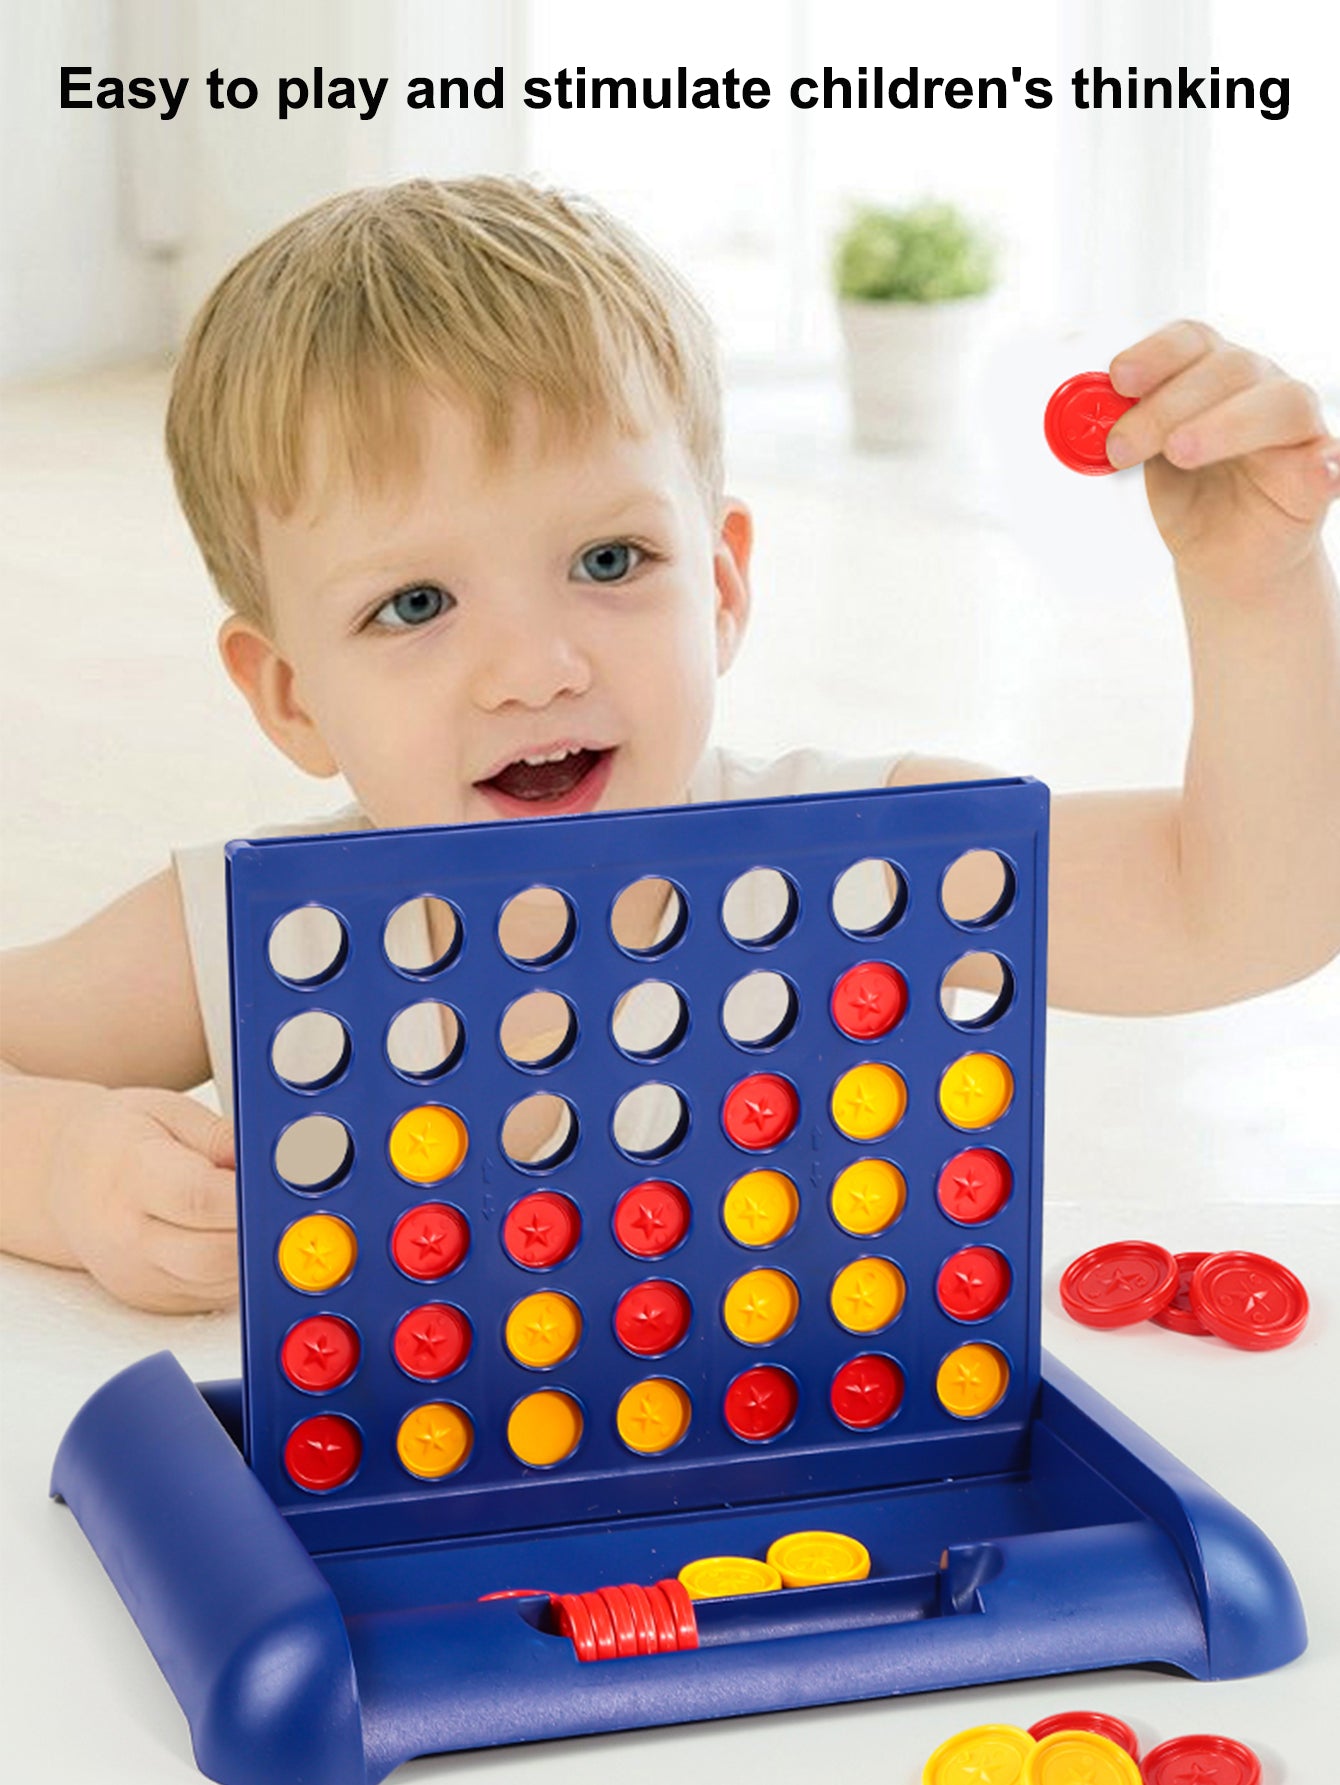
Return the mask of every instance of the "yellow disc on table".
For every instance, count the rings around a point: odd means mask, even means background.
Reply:
[[[847,1232],[862,1236],[870,1236],[882,1232],[895,1221],[902,1212],[906,1195],[906,1184],[902,1173],[889,1162],[881,1159],[862,1159],[845,1168],[835,1180],[830,1196],[830,1205],[834,1219]]]
[[[517,1303],[508,1317],[505,1330],[507,1348],[515,1360],[530,1368],[548,1368],[562,1362],[574,1351],[581,1336],[582,1320],[579,1308],[566,1296],[548,1290],[527,1296]]]
[[[905,1294],[905,1283],[901,1272],[890,1261],[880,1258],[863,1258],[852,1262],[837,1273],[830,1294],[830,1303],[834,1316],[843,1327],[854,1333],[874,1333],[886,1328],[901,1310]]]
[[[794,1225],[799,1211],[799,1197],[792,1179],[777,1170],[762,1169],[747,1173],[733,1184],[724,1199],[722,1217],[727,1230],[734,1239],[745,1246],[760,1247],[775,1243],[784,1237]]]
[[[301,1218],[286,1230],[279,1243],[278,1264],[282,1275],[291,1286],[309,1292],[325,1292],[344,1281],[352,1271],[357,1255],[357,1242],[352,1229],[341,1219],[324,1213]]]
[[[616,1414],[617,1429],[624,1442],[633,1450],[646,1454],[661,1452],[678,1443],[688,1428],[691,1418],[691,1402],[684,1388],[667,1379],[649,1378],[635,1385],[622,1396]]]
[[[987,1780],[992,1785],[1022,1785],[1028,1760],[1038,1745],[1025,1729],[1004,1725],[985,1725],[962,1731],[941,1744],[925,1762],[921,1785],[982,1785]]]
[[[465,1124],[454,1111],[438,1105],[424,1105],[411,1110],[397,1120],[390,1137],[389,1152],[392,1165],[401,1176],[415,1183],[432,1184],[447,1178],[458,1169],[466,1155],[468,1140]]]
[[[981,1344],[968,1344],[954,1350],[942,1361],[937,1376],[937,1392],[941,1402],[950,1413],[961,1418],[977,1417],[990,1411],[1003,1397],[1009,1382],[1009,1367],[1003,1355],[994,1347]]]
[[[792,1588],[863,1580],[869,1576],[871,1564],[869,1552],[860,1542],[844,1534],[820,1531],[804,1531],[785,1535],[774,1541],[767,1551],[767,1561],[779,1571],[784,1586]]]
[[[1023,1785],[1141,1785],[1141,1769],[1125,1750],[1098,1733],[1061,1731],[1043,1738],[1028,1755],[1022,1777]]]
[[[781,1575],[775,1565],[750,1557],[726,1557],[703,1558],[688,1563],[679,1572],[679,1580],[693,1599],[738,1596],[779,1590],[782,1585]]]
[[[996,1121],[1008,1108],[1013,1098],[1014,1082],[1010,1067],[996,1055],[976,1052],[962,1057],[947,1068],[941,1080],[939,1092],[940,1107],[949,1121],[959,1128],[973,1130],[982,1128]]]
[[[407,1470],[420,1478],[437,1479],[457,1471],[468,1458],[473,1444],[473,1428],[471,1422],[461,1409],[445,1403],[435,1403],[414,1408],[401,1423],[396,1442],[398,1456]]]
[[[736,1280],[726,1292],[723,1307],[723,1319],[729,1331],[744,1343],[758,1345],[768,1343],[784,1335],[793,1325],[799,1309],[799,1293],[793,1280],[783,1272],[771,1269],[759,1269],[747,1273]]]
[[[852,1068],[840,1078],[833,1091],[830,1106],[833,1119],[839,1130],[849,1138],[861,1140],[877,1139],[891,1131],[901,1119],[906,1108],[907,1096],[904,1080],[893,1068],[878,1063],[865,1063]]]
[[[581,1438],[584,1424],[581,1409],[573,1398],[559,1391],[541,1391],[525,1397],[514,1407],[509,1418],[507,1433],[509,1447],[521,1462],[537,1467],[553,1465],[564,1460],[574,1452]]]

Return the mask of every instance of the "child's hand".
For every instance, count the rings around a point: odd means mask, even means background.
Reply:
[[[51,1199],[53,1217],[75,1258],[116,1297],[137,1307],[160,1312],[197,1312],[227,1307],[238,1299],[233,1138],[231,1124],[188,1096],[162,1089],[99,1089],[78,1087],[91,1094],[66,1124],[53,1163]]]
[[[1181,320],[1118,354],[1109,367],[1114,388],[1139,401],[1114,424],[1108,436],[1108,456],[1115,466],[1145,463],[1147,490],[1154,518],[1182,576],[1253,592],[1268,588],[1313,551],[1328,504],[1340,494],[1340,440],[1329,436],[1316,394],[1262,357],[1224,341],[1206,324]]]

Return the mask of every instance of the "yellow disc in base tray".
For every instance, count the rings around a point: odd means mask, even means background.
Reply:
[[[767,1551],[767,1561],[779,1570],[784,1587],[800,1587],[863,1580],[870,1574],[871,1561],[868,1550],[854,1538],[836,1532],[805,1531],[788,1534],[776,1540]]]
[[[921,1785],[1004,1785],[1022,1785],[1028,1760],[1038,1745],[1025,1729],[1006,1725],[984,1725],[961,1731],[940,1745],[925,1762]]]
[[[1140,1768],[1128,1753],[1106,1737],[1093,1732],[1061,1731],[1043,1738],[1027,1758],[1021,1785],[1141,1785]]]
[[[698,1559],[687,1564],[680,1570],[678,1578],[693,1600],[752,1594],[779,1590],[783,1584],[776,1566],[752,1557],[721,1556]]]

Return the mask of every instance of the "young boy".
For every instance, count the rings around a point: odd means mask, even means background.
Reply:
[[[803,751],[758,770],[708,748],[715,682],[735,657],[749,615],[750,515],[722,491],[719,400],[709,327],[693,299],[641,243],[594,208],[516,183],[483,179],[352,193],[279,230],[228,275],[198,317],[175,378],[167,437],[181,501],[230,612],[219,635],[224,664],[270,739],[312,776],[346,775],[358,808],[305,828],[442,824],[979,775],[971,764],[907,756],[841,763]],[[1310,391],[1202,325],[1179,321],[1117,355],[1112,380],[1136,402],[1108,437],[1113,464],[1143,464],[1154,517],[1174,557],[1191,649],[1196,711],[1182,790],[1062,797],[1053,804],[1049,985],[1055,1003],[1096,1012],[1174,1012],[1249,996],[1313,972],[1340,950],[1340,667],[1335,586],[1320,543],[1321,520],[1340,488],[1340,452]],[[164,1311],[218,1307],[235,1295],[231,1126],[184,1093],[227,1068],[221,855],[188,854],[69,935],[13,954],[4,961],[5,1246],[32,1258],[88,1270],[123,1300]],[[637,919],[650,932],[661,916],[654,900]]]

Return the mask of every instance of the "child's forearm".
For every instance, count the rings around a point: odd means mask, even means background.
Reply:
[[[92,1103],[108,1095],[102,1088],[73,1081],[29,1077],[0,1060],[0,1128],[3,1132],[3,1193],[0,1197],[0,1250],[45,1263],[72,1268],[79,1264],[53,1216],[51,1193],[58,1153],[70,1126],[88,1119]]]

